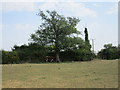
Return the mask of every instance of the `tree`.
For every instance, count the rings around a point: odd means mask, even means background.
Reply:
[[[88,36],[88,32],[86,27],[84,32],[85,34],[85,40],[88,44],[89,43]]]
[[[84,58],[88,58],[86,59],[90,58],[90,61],[92,59],[94,54],[92,54],[91,49],[91,47],[88,36],[88,31],[86,27],[84,32],[85,34],[85,48],[84,53],[87,53],[85,55],[87,56]]]
[[[64,41],[67,41],[69,36],[69,38],[71,37],[75,37],[76,34],[80,34],[80,32],[76,29],[75,25],[76,26],[80,20],[78,18],[72,17],[64,17],[63,15],[59,15],[56,11],[45,11],[48,13],[46,14],[42,11],[40,10],[38,14],[37,15],[41,17],[42,21],[43,21],[41,25],[39,25],[38,30],[33,34],[31,34],[31,40],[35,43],[37,43],[42,46],[49,45],[53,45],[54,47],[54,48],[56,55],[56,61],[60,62],[59,54],[61,49],[63,48]],[[69,41],[68,43],[70,43]]]
[[[48,51],[48,49],[51,47],[47,48],[49,47],[44,47],[39,45],[35,43],[29,43],[28,45],[24,45],[26,44],[19,46],[15,45],[12,49],[12,50],[17,52],[19,56],[21,62],[32,62],[33,63],[44,62]]]
[[[86,27],[84,32],[85,34],[85,43],[89,50],[91,47],[88,37],[88,32]]]
[[[8,64],[19,63],[19,57],[17,53],[18,52],[12,51],[6,51],[2,50],[2,63],[4,64]]]
[[[63,42],[62,47],[62,48],[64,51],[75,50],[80,48],[84,46],[84,40],[82,38],[78,37],[68,37],[64,40],[63,40],[62,44]]]
[[[112,48],[112,44],[105,44],[104,47],[105,49],[110,48]]]
[[[120,44],[118,44],[118,59],[120,59]]]
[[[0,50],[0,64],[2,64],[2,50]]]
[[[105,44],[104,47],[104,49],[100,49],[102,50],[98,52],[98,57],[104,59],[109,59],[107,60],[112,59],[119,59],[120,55],[119,54],[120,49],[118,48],[120,47],[112,46],[112,44]]]

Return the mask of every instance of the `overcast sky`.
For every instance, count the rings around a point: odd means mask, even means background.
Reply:
[[[73,2],[26,2],[28,3],[22,2],[7,2],[2,3],[2,11],[0,15],[2,15],[2,23],[0,23],[0,27],[2,27],[2,49],[7,50],[11,50],[11,46],[12,48],[15,44],[18,45],[27,44],[30,37],[30,34],[35,32],[41,22],[40,17],[36,15],[39,11],[39,9],[44,10],[42,11],[49,10],[55,10],[60,14],[66,16],[71,16],[80,17],[78,18],[82,20],[80,22],[77,26],[77,29],[82,32],[81,38],[82,37],[84,40],[84,28],[87,27],[88,29],[89,36],[90,42],[93,38],[94,39],[95,47],[95,51],[99,51],[103,46],[105,44],[112,43],[112,44],[117,46],[118,42],[118,3],[116,2],[76,2],[76,0],[71,1]]]

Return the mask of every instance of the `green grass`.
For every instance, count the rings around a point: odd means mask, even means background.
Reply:
[[[3,71],[2,72],[2,87],[5,88],[117,88],[118,86],[118,60],[95,60],[91,61],[85,62],[80,62],[62,63],[53,63],[35,64],[22,64],[6,65],[2,66]]]

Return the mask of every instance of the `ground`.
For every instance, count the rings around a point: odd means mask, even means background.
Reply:
[[[118,60],[92,60],[94,61],[81,62],[77,62],[59,63],[53,63],[35,64],[27,64],[29,63],[23,64],[5,65],[2,66],[2,87],[5,88],[117,88],[118,86]]]

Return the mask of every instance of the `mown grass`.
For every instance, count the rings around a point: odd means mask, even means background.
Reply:
[[[3,65],[2,68],[2,87],[5,88],[117,88],[118,86],[118,60],[92,60],[94,61],[84,62],[80,62],[62,63],[59,64],[57,63],[31,64],[21,64],[7,65]]]

